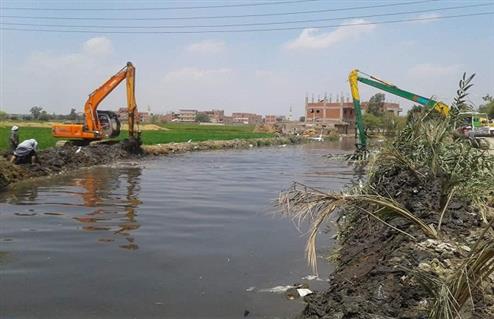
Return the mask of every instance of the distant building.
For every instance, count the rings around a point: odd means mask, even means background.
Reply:
[[[232,113],[232,121],[233,123],[244,124],[249,124],[253,125],[262,123],[262,115],[260,115],[252,113]]]
[[[178,114],[178,118],[180,122],[195,122],[198,111],[197,110],[189,109],[181,109]]]
[[[264,123],[267,124],[272,125],[278,123],[287,121],[286,116],[272,115],[271,115],[266,115],[264,118]]]
[[[223,119],[223,123],[226,124],[233,124],[233,117],[231,116],[224,116]]]
[[[223,123],[225,115],[224,114],[224,110],[217,110],[213,109],[209,111],[199,111],[198,113],[207,115],[212,123]]]
[[[264,119],[264,123],[270,125],[276,124],[277,120],[277,116],[275,115],[266,115]]]
[[[330,127],[334,127],[345,132],[349,129],[353,129],[355,126],[355,116],[353,104],[348,97],[345,102],[344,98],[338,99],[334,102],[327,98],[314,102],[315,101],[309,102],[306,96],[305,105],[305,112],[306,114],[305,119],[306,123],[310,123],[314,124],[318,123],[327,125]],[[402,110],[398,103],[393,103],[385,102],[383,106],[382,112],[392,112],[397,116]],[[362,102],[361,105],[363,111],[367,110],[368,102]]]
[[[120,107],[116,112],[118,117],[121,122],[127,121],[128,119],[128,108],[126,107]],[[141,123],[145,123],[150,121],[151,119],[151,114],[147,112],[138,112],[138,121]]]
[[[159,118],[160,122],[167,122],[178,121],[178,114],[171,112],[173,113],[170,113],[159,115]]]
[[[138,112],[138,121],[141,123],[149,123],[151,120],[151,114],[148,112]]]

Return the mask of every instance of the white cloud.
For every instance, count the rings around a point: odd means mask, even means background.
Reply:
[[[83,49],[84,53],[91,55],[100,56],[105,56],[110,55],[113,51],[112,41],[105,37],[95,37],[86,41],[83,45]]]
[[[409,69],[408,73],[413,77],[418,78],[429,78],[434,77],[434,78],[453,75],[460,73],[461,65],[457,64],[451,65],[444,65],[428,63],[423,64],[418,64]]]
[[[298,37],[289,43],[285,44],[285,48],[290,49],[318,49],[327,48],[337,43],[358,38],[364,34],[368,33],[375,29],[375,25],[359,25],[367,22],[366,20],[360,19],[354,19],[337,28],[333,31],[327,32],[319,32],[319,29],[312,28],[304,29]],[[358,24],[355,26],[345,26],[350,24]]]
[[[438,21],[436,20],[442,16],[438,13],[433,12],[431,13],[425,13],[421,14],[416,17],[418,19],[422,19],[424,20],[419,20],[413,22],[418,23],[424,24],[436,21]]]
[[[80,110],[88,94],[121,68],[124,64],[113,60],[113,54],[112,42],[106,37],[95,37],[83,42],[72,52],[63,52],[48,50],[43,51],[39,50],[31,52],[21,66],[12,82],[14,86],[24,82],[28,79],[37,85],[29,86],[29,93],[26,89],[26,95],[23,99],[31,99],[36,101],[50,112],[58,112],[63,113],[67,112],[67,107],[75,107]],[[110,103],[120,105],[124,95],[114,94],[103,101],[106,104]],[[33,103],[25,102],[26,106]],[[117,99],[119,103],[112,103]]]
[[[193,67],[187,67],[172,71],[166,74],[164,78],[165,81],[170,82],[186,80],[206,80],[223,79],[227,78],[232,72],[232,70],[228,68],[206,69],[201,69]]]
[[[194,53],[209,54],[213,54],[223,52],[225,49],[226,45],[224,41],[208,40],[204,40],[199,42],[193,43],[187,46],[186,49],[188,51]]]

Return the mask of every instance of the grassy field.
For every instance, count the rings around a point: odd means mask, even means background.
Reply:
[[[160,125],[166,130],[146,130],[142,132],[143,143],[148,145],[169,143],[174,142],[184,142],[191,140],[195,142],[199,141],[214,140],[248,139],[253,138],[272,137],[272,134],[264,133],[253,133],[254,126],[240,125],[213,126],[189,124],[174,124]],[[57,140],[51,136],[51,129],[46,127],[32,127],[24,126],[22,122],[15,124],[20,127],[19,133],[20,137],[20,141],[31,138],[35,138],[39,143],[41,149],[54,146]],[[0,125],[0,150],[8,148],[8,139],[10,131],[11,123],[2,123],[5,125]],[[122,131],[119,138],[123,139],[127,136],[127,132]]]

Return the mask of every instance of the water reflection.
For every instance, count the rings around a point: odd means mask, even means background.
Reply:
[[[97,172],[89,170],[83,178],[76,180],[76,185],[84,189],[82,196],[84,207],[95,207],[96,209],[86,214],[73,218],[83,224],[82,229],[89,232],[102,231],[106,231],[111,232],[112,237],[102,237],[97,240],[100,242],[113,242],[116,236],[123,237],[127,242],[118,247],[129,250],[135,250],[139,248],[132,234],[133,231],[139,229],[140,225],[136,218],[137,215],[136,210],[141,202],[139,199],[141,168],[126,169],[123,174],[116,174],[112,171]],[[123,194],[120,192],[125,189]],[[124,187],[122,183],[126,184]]]
[[[0,194],[0,202],[6,202],[20,207],[11,213],[20,218],[26,218],[38,216],[43,216],[49,219],[43,221],[51,226],[58,221],[52,218],[69,218],[80,225],[77,229],[97,234],[97,242],[104,243],[118,242],[118,247],[129,250],[135,250],[139,248],[133,234],[140,226],[137,217],[137,211],[141,201],[139,197],[142,168],[133,166],[118,168],[101,167],[88,170],[82,170],[75,176],[60,176],[53,179],[41,180],[20,185],[8,193]],[[44,207],[43,212],[38,211],[39,207]],[[57,180],[57,184],[53,187],[53,180]]]

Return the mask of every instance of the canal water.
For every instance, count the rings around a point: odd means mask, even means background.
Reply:
[[[331,235],[323,236],[319,244],[321,280],[314,280],[304,258],[305,238],[290,219],[277,214],[272,204],[282,189],[297,181],[326,190],[340,190],[354,180],[353,169],[343,162],[327,159],[324,155],[352,148],[351,144],[312,143],[307,145],[190,153],[131,163],[82,170],[74,174],[20,184],[11,191],[0,193],[0,318],[291,318],[304,308],[302,300],[288,300],[283,293],[275,292],[282,286],[305,282],[313,289],[324,288],[331,266],[321,258],[328,253]]]

